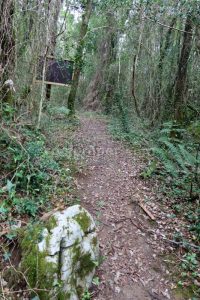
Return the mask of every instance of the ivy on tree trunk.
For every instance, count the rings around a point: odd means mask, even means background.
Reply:
[[[15,39],[13,22],[15,9],[15,5],[13,0],[6,1],[2,1],[0,5],[1,5],[0,10],[1,15],[0,18],[0,70],[1,92],[1,98],[3,101],[12,105],[13,99],[12,92],[4,85],[5,81],[13,79],[13,77],[15,66]]]
[[[178,70],[176,80],[175,87],[174,102],[175,110],[174,115],[175,119],[178,123],[182,123],[184,120],[185,101],[187,90],[186,92],[187,86],[187,70],[189,58],[192,47],[192,33],[193,27],[192,22],[192,18],[190,14],[188,14],[186,19],[184,37],[183,36],[183,41],[180,58],[178,66]]]
[[[92,0],[87,0],[85,6],[85,11],[82,16],[82,19],[80,31],[80,36],[79,41],[76,52],[75,59],[75,65],[73,79],[70,92],[68,98],[68,109],[70,110],[70,114],[73,115],[75,112],[75,100],[79,82],[80,75],[83,63],[84,40],[87,33],[89,21],[91,15],[92,9]]]

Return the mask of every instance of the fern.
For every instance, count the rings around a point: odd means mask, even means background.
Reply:
[[[193,149],[190,148],[186,149],[186,146],[181,144],[179,145],[178,146],[179,150],[183,160],[188,164],[188,165],[193,166],[197,163],[196,156],[195,158],[194,154],[192,154]]]
[[[165,126],[160,132],[160,136],[157,142],[157,146],[151,149],[155,157],[161,162],[162,166],[162,175],[169,175],[176,180],[173,183],[175,187],[177,186],[183,190],[188,190],[194,178],[194,172],[195,174],[197,164],[200,164],[200,158],[196,158],[196,152],[195,145],[190,143],[186,140],[178,138],[181,133],[182,137],[187,134],[186,130],[173,125],[171,122],[165,124]],[[176,192],[179,193],[181,192],[175,188]],[[171,135],[173,130],[173,136]]]
[[[182,171],[187,173],[187,167],[186,169],[184,161],[179,150],[179,147],[176,146],[172,143],[168,141],[165,141],[164,143],[166,147],[167,145],[168,152],[171,159],[172,160],[180,167]]]
[[[156,147],[152,148],[152,150],[154,154],[162,163],[165,169],[168,174],[174,176],[172,177],[177,177],[178,175],[176,171],[176,167],[173,162],[169,159],[168,154],[164,149]]]

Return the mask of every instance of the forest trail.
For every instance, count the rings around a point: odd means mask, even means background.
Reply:
[[[169,273],[163,259],[159,258],[160,254],[159,241],[154,240],[147,231],[152,227],[147,217],[137,203],[145,197],[151,197],[152,193],[151,188],[143,181],[139,177],[141,165],[139,158],[134,156],[132,152],[120,142],[112,139],[108,132],[106,120],[100,117],[91,116],[89,117],[82,115],[80,119],[81,124],[79,129],[75,134],[75,146],[79,155],[83,156],[86,166],[83,172],[77,176],[77,184],[78,194],[82,204],[94,217],[98,223],[98,231],[101,253],[106,258],[99,268],[97,276],[100,278],[100,285],[96,288],[92,299],[97,300],[150,300],[155,299],[159,300],[170,299],[175,299],[170,293],[172,283],[169,278]]]

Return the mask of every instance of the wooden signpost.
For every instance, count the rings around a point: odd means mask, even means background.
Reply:
[[[64,60],[58,59],[52,56],[47,56],[46,59],[46,70],[45,74],[44,83],[47,84],[61,86],[67,86],[71,84],[72,83],[73,75],[73,68],[74,62],[69,60]],[[37,73],[35,82],[43,82],[42,78],[44,63],[44,57],[40,57],[39,62],[37,69]]]

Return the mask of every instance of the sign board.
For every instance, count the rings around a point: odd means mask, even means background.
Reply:
[[[46,70],[45,74],[44,83],[48,84],[65,86],[71,84],[73,77],[73,66],[74,62],[69,60],[63,60],[57,59],[51,56],[47,56],[49,57],[46,57]],[[43,69],[44,63],[44,57],[40,57],[39,62],[37,69],[36,83],[37,82],[41,82],[42,80]]]

